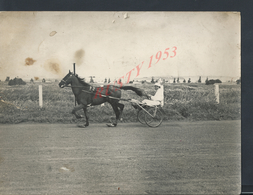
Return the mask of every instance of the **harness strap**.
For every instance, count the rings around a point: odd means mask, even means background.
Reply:
[[[132,99],[126,99],[118,98],[110,96],[105,96],[107,95],[99,94],[103,97],[106,97],[110,99],[115,99],[117,100],[128,101]],[[95,91],[95,87],[91,86],[90,87],[89,91],[85,90],[81,90],[87,93],[93,94],[97,91]],[[65,86],[67,87],[71,87],[72,88],[76,86]],[[78,86],[77,86],[75,87],[80,87]]]

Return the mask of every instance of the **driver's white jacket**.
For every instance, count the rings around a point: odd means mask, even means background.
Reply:
[[[163,86],[161,86],[156,92],[154,96],[151,96],[151,100],[158,101],[163,101]]]

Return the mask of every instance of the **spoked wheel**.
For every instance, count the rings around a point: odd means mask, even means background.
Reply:
[[[150,113],[148,114],[149,113],[145,113],[145,121],[148,126],[153,127],[158,127],[162,123],[164,116],[162,112],[159,108],[151,107],[148,109],[146,110]],[[150,116],[151,115],[153,116]]]
[[[140,123],[146,125],[145,118],[145,111],[141,109],[140,109],[137,114],[137,118]]]

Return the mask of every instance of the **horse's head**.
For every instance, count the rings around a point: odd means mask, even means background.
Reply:
[[[69,84],[71,84],[72,80],[72,77],[75,75],[73,73],[69,71],[69,73],[60,81],[59,86],[61,88],[63,88]]]

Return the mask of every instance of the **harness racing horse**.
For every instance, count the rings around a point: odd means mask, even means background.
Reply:
[[[142,96],[147,96],[147,94],[142,90],[138,88],[131,86],[126,86],[116,87],[118,86],[105,85],[102,87],[93,87],[80,78],[76,75],[69,71],[69,73],[60,81],[59,86],[60,88],[64,88],[70,84],[72,89],[72,91],[79,106],[75,106],[72,112],[76,117],[77,118],[83,118],[82,116],[76,113],[78,110],[83,109],[86,120],[85,124],[78,127],[84,127],[82,128],[89,126],[89,118],[87,114],[87,108],[88,106],[92,106],[99,105],[106,102],[110,103],[113,109],[116,116],[116,122],[112,122],[111,124],[107,124],[108,127],[116,127],[117,123],[121,116],[124,108],[124,104],[119,103],[121,96],[121,89],[126,90],[130,90],[135,91],[137,95]]]

